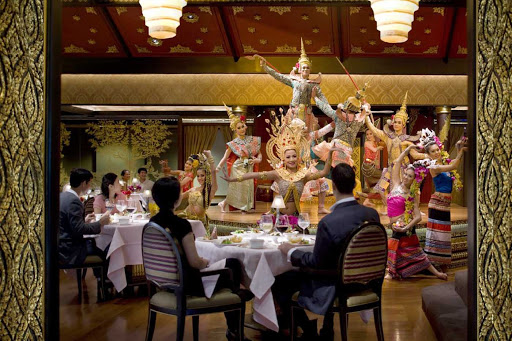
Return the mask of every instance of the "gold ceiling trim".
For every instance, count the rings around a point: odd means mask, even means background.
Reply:
[[[62,104],[130,104],[219,105],[223,103],[236,103],[240,105],[288,105],[292,95],[291,88],[274,81],[267,74],[184,74],[120,75],[73,75],[67,74],[62,76]],[[353,77],[357,84],[371,83],[371,88],[367,92],[367,99],[371,104],[384,105],[400,105],[404,92],[408,91],[408,105],[467,105],[467,76],[385,75],[354,75]],[[354,94],[354,87],[346,75],[322,75],[322,90],[331,104],[341,103]]]

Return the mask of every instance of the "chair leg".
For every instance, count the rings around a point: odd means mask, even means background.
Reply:
[[[294,307],[292,303],[291,309],[290,320],[291,318],[290,324],[291,322],[290,329],[290,340],[293,341],[295,340],[296,330],[296,328],[294,316]]]
[[[246,307],[245,306],[245,302],[242,302],[241,308],[240,310],[239,329],[240,341],[244,341],[245,337],[244,334],[245,322],[244,324],[245,315],[245,311]]]
[[[177,329],[176,340],[178,341],[182,341],[184,337],[185,322],[186,316],[184,312],[177,315]]]
[[[374,316],[374,320],[377,337],[378,341],[384,341],[384,336],[383,332],[382,319],[381,308],[379,307],[373,309]]]
[[[82,290],[83,292],[82,283],[82,270],[80,269],[76,269],[76,273],[78,290],[78,302],[81,303],[82,301]]]
[[[97,280],[97,301],[100,302],[106,301],[105,287],[105,283],[103,271],[103,267],[100,268],[101,274],[98,282],[98,278]]]
[[[348,313],[342,310],[341,310],[339,314],[340,324],[341,340],[343,341],[347,341],[348,339],[347,333],[348,319]]]
[[[86,278],[87,270],[87,268],[84,268],[82,271],[82,277],[80,278],[85,279]]]
[[[155,326],[156,318],[156,312],[150,309],[149,308],[148,315],[148,324],[147,328],[146,341],[150,341],[152,340]]]
[[[193,323],[193,339],[194,341],[198,341],[199,325],[199,315],[195,315],[192,317]]]

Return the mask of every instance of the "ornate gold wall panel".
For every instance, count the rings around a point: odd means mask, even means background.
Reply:
[[[478,339],[487,340],[512,340],[512,202],[512,41],[512,2],[508,0],[499,0],[493,1],[479,0],[476,7],[478,20],[477,33],[477,137],[477,260],[478,290],[477,294],[478,316]]]
[[[123,75],[68,75],[62,75],[62,104],[168,104],[221,105],[223,101],[228,104],[247,105],[288,105],[292,96],[292,90],[265,74],[209,74],[193,75],[189,74]],[[400,105],[405,92],[408,91],[409,105],[467,105],[467,76],[422,76],[400,75],[355,75],[354,79],[361,87],[366,81],[371,83],[366,97],[371,104]],[[332,104],[344,102],[348,96],[354,96],[354,87],[346,75],[322,75],[322,90]]]
[[[44,46],[45,42],[44,15],[44,0],[1,0],[0,5],[0,340],[43,340],[44,310],[43,288],[44,278],[44,199],[43,195],[44,153]]]

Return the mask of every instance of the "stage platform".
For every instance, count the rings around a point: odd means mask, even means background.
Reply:
[[[265,202],[256,202],[256,209],[252,211],[245,213],[235,211],[227,213],[222,213],[219,206],[211,206],[208,210],[208,215],[210,223],[214,224],[237,227],[244,228],[256,227],[258,221],[262,214],[269,211],[271,203]],[[317,224],[325,215],[323,214],[319,215],[316,202],[310,203],[301,203],[301,211],[309,213],[312,228],[316,228]],[[467,208],[452,204],[451,211],[451,217],[452,225],[467,224]],[[427,204],[423,204],[419,206],[422,213],[422,219],[417,228],[426,227],[428,210]],[[389,224],[389,219],[385,213],[382,206],[374,207],[380,214],[381,223],[385,226]],[[332,203],[326,204],[326,207],[330,207]]]

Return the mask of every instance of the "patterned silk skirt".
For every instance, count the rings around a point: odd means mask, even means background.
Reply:
[[[225,203],[239,210],[248,211],[254,208],[255,204],[255,189],[254,180],[246,180],[239,182],[230,182],[228,185],[228,190]],[[238,158],[233,164],[231,171],[231,177],[236,178],[254,170],[252,165],[244,165],[243,159]]]
[[[412,234],[409,236],[405,233],[394,232],[388,242],[388,259],[387,263],[389,272],[393,278],[405,278],[411,276],[428,268],[431,264],[420,245],[419,240],[413,227]]]
[[[451,196],[444,196],[433,194],[429,202],[427,230],[426,234],[425,251],[430,261],[435,265],[448,265],[451,261],[451,221],[450,210]]]

